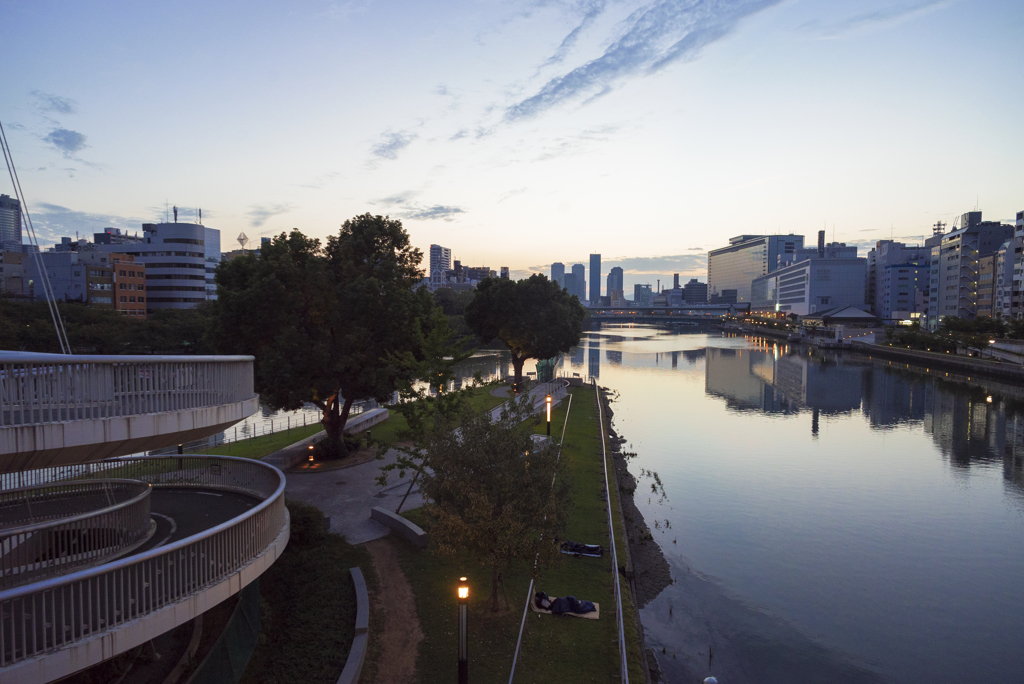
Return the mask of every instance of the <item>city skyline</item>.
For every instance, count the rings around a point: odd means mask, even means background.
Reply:
[[[242,16],[222,6],[133,7],[8,4],[0,32],[12,64],[0,112],[42,242],[114,227],[133,231],[164,218],[165,202],[178,205],[184,223],[202,206],[205,225],[257,239],[296,228],[323,239],[348,217],[369,211],[401,218],[425,256],[431,244],[447,245],[466,263],[509,264],[513,277],[547,271],[551,262],[587,263],[587,252],[602,253],[603,268],[623,267],[627,292],[634,283],[704,276],[707,251],[740,234],[815,233],[865,249],[880,238],[921,244],[934,225],[977,207],[989,218],[1008,222],[1024,205],[1024,172],[1016,162],[1024,151],[1015,116],[1024,97],[1024,66],[1006,53],[1024,20],[1024,8],[1010,2],[857,2],[662,2],[608,4],[598,1],[577,4],[405,6],[305,1],[286,8],[254,4]],[[379,36],[388,31],[389,51],[380,52]],[[5,179],[0,192],[14,195]]]

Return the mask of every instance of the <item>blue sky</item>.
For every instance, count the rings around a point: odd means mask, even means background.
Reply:
[[[37,225],[47,239],[112,226],[132,229],[163,216],[165,200],[180,207],[183,219],[202,206],[205,225],[222,229],[225,250],[242,230],[252,239],[297,227],[322,238],[352,215],[369,211],[401,217],[418,247],[442,243],[466,264],[508,265],[521,276],[557,261],[586,263],[590,251],[604,254],[604,268],[626,267],[626,284],[704,274],[706,251],[741,233],[795,232],[812,238],[823,226],[839,240],[864,245],[891,235],[916,242],[932,225],[978,206],[989,219],[1010,219],[1024,207],[1024,61],[1018,51],[1024,27],[1024,2],[756,0],[619,2],[604,0],[520,2],[236,2],[122,3],[0,2],[4,73],[0,112]]]

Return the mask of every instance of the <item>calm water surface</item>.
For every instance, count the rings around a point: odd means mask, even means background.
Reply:
[[[1024,682],[1024,416],[1020,390],[948,381],[944,374],[849,354],[827,358],[766,340],[638,327],[594,329],[563,362],[562,372],[597,376],[599,383],[620,393],[614,405],[616,428],[637,454],[629,469],[656,472],[665,491],[657,490],[654,477],[642,476],[636,499],[671,566],[674,582],[641,612],[647,636],[671,682],[692,682],[714,673],[721,682]]]

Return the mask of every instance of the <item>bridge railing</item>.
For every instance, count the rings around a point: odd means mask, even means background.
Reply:
[[[152,532],[150,513],[151,484],[134,480],[103,479],[90,481],[58,483],[41,486],[0,491],[0,589],[6,589],[69,573],[79,568],[92,566],[132,550],[148,539]]]
[[[284,497],[285,477],[275,468],[255,460],[227,457],[158,457],[118,459],[103,474],[148,481],[155,487],[193,487],[244,492],[262,501],[240,516],[185,539],[94,568],[0,592],[0,668],[9,667],[42,654],[124,627],[129,623],[186,600],[204,590],[226,581],[265,552],[284,530],[288,520]],[[51,482],[54,474],[39,473],[33,479]]]
[[[127,356],[43,354],[0,351],[0,427],[127,416],[207,407],[239,402],[253,398],[253,356]]]

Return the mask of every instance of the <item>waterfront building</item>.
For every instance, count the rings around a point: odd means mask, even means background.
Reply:
[[[926,247],[910,246],[890,240],[879,240],[867,255],[867,287],[864,304],[882,323],[893,324],[898,321],[919,320],[924,317],[928,302],[930,283],[930,249]]]
[[[995,291],[995,271],[996,253],[979,259],[979,269],[977,303],[976,317],[992,317]]]
[[[997,315],[1005,319],[1012,317],[1012,310],[1014,251],[1015,238],[1005,242],[996,253],[994,275],[995,282],[993,312],[993,316]]]
[[[206,243],[209,239],[219,256],[220,245],[219,230],[211,229],[197,223],[160,223],[156,224],[143,224],[143,241],[120,244],[95,244],[96,251],[129,255],[135,257],[135,263],[145,266],[146,288],[145,301],[147,312],[151,313],[157,309],[182,309],[193,308],[208,298],[208,267],[208,258]]]
[[[575,278],[576,287],[575,291],[570,290],[570,292],[577,295],[581,302],[586,301],[586,289],[585,266],[582,264],[574,264],[571,271]]]
[[[706,304],[708,300],[708,285],[695,278],[688,281],[682,288],[682,298],[685,303],[690,304]],[[676,274],[676,288],[673,289],[678,289],[678,274]]]
[[[932,247],[930,279],[930,303],[926,327],[936,330],[946,316],[973,319],[978,313],[978,289],[980,274],[980,260],[995,253],[1008,240],[1014,236],[1014,226],[997,222],[982,222],[982,211],[964,213],[959,220],[960,227],[942,236],[940,244]]]
[[[1018,211],[1016,215],[1013,248],[1013,260],[1011,284],[1011,316],[1016,318],[1024,315],[1024,253],[1021,248],[1024,244],[1024,211]]]
[[[590,254],[590,278],[589,301],[595,305],[599,302],[601,294],[601,254]]]
[[[634,284],[634,295],[633,302],[634,306],[652,306],[653,295],[652,290],[652,286],[649,284]]]
[[[606,282],[606,287],[609,298],[613,290],[622,292],[624,289],[624,275],[622,267],[614,267],[610,269]]]
[[[751,287],[751,310],[767,313],[784,312],[805,316],[822,310],[843,306],[863,308],[867,259],[856,256],[856,248],[847,246],[841,243],[824,244],[823,231],[819,236],[819,247],[815,250],[799,250],[799,256],[804,258],[754,280]]]
[[[743,303],[750,302],[752,280],[775,271],[781,261],[789,261],[794,252],[804,246],[804,236],[790,234],[768,236],[742,235],[731,238],[728,246],[710,251],[708,255],[708,286],[709,298],[719,294],[719,301],[724,300],[726,289],[736,291],[736,302]]]
[[[557,283],[564,288],[565,268],[564,263],[560,262],[556,262],[551,264],[550,270],[551,274],[551,281]]]
[[[0,250],[6,250],[17,251],[21,249],[22,239],[22,223],[20,201],[5,194],[0,194]]]
[[[428,276],[432,277],[435,273],[446,271],[451,269],[452,254],[450,248],[445,247],[431,243],[429,250],[429,271]]]

